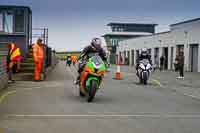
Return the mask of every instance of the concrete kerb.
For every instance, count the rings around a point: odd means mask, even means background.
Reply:
[[[5,74],[4,76],[1,76],[0,79],[0,90],[4,89],[8,87],[8,78]]]
[[[16,90],[11,90],[13,91],[8,91],[1,95],[0,99],[0,103],[8,96],[13,94],[17,92]]]
[[[15,90],[10,91],[4,92],[0,95],[0,104],[10,95],[14,94],[18,91]]]

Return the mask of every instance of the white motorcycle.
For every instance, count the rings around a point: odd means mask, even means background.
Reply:
[[[152,69],[152,67],[149,61],[150,60],[144,59],[140,61],[139,64],[137,75],[140,81],[140,83],[146,85],[148,82],[149,77]]]

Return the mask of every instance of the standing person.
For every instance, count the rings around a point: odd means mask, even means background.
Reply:
[[[74,55],[72,57],[72,62],[74,66],[75,66],[75,65],[77,61],[77,57],[78,56]]]
[[[34,64],[34,79],[35,81],[39,81],[40,79],[40,75],[42,71],[43,62],[44,56],[44,48],[42,43],[42,39],[40,38],[39,38],[36,43],[32,46],[33,50]]]
[[[155,57],[155,69],[158,69],[159,67],[159,59],[157,54]]]
[[[14,82],[14,80],[12,78],[12,70],[14,65],[17,64],[17,68],[16,72],[19,72],[20,68],[21,57],[22,59],[21,54],[19,47],[18,49],[15,43],[12,43],[8,45],[9,48],[7,60],[8,70],[8,75],[9,81],[7,82],[11,83],[9,82]]]
[[[175,60],[176,60],[178,64],[179,75],[180,76],[176,78],[180,79],[184,79],[184,52],[182,51],[180,51],[178,56],[177,56]]]
[[[68,53],[66,61],[66,67],[68,65],[70,67],[72,62],[72,58],[70,53],[69,55]]]
[[[71,55],[71,59],[73,66],[74,64],[74,55]]]
[[[164,67],[164,64],[165,58],[163,54],[160,58],[160,71],[163,71]]]
[[[174,61],[174,66],[176,73],[179,69],[178,62],[178,54],[176,54],[175,63]]]
[[[123,59],[121,53],[120,55],[119,64],[121,65],[123,63]]]

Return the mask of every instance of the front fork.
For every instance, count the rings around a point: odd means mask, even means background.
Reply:
[[[86,91],[88,92],[91,86],[91,81],[93,80],[97,81],[98,85],[98,89],[99,89],[100,83],[101,83],[99,79],[96,77],[92,77],[88,78],[88,80],[86,82]]]
[[[140,78],[144,78],[144,73],[148,74],[147,75],[147,79],[149,77],[150,73],[150,71],[146,70],[144,70],[138,69],[136,74],[138,74],[136,75]]]

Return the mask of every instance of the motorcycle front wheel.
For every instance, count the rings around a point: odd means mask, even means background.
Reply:
[[[143,76],[143,81],[144,85],[147,85],[148,76],[147,73],[144,73]]]
[[[95,96],[98,86],[98,82],[96,80],[92,80],[91,83],[91,87],[88,94],[88,102],[92,102]]]

